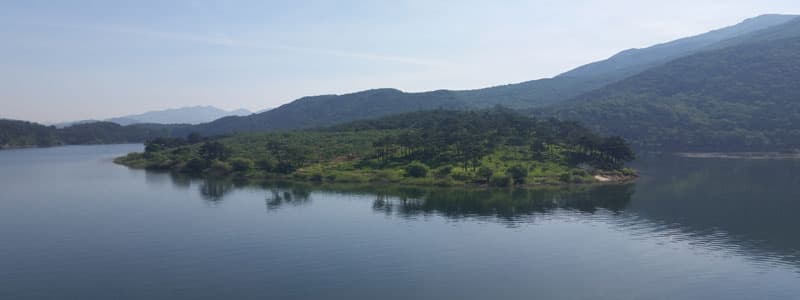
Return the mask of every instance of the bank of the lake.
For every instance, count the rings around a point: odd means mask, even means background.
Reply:
[[[433,170],[420,164],[396,166],[378,169],[354,167],[352,163],[342,162],[317,164],[296,170],[289,174],[278,173],[254,167],[244,169],[227,165],[223,162],[215,162],[213,167],[197,172],[184,172],[181,168],[169,169],[149,167],[150,161],[141,153],[133,153],[113,159],[115,163],[134,169],[172,172],[198,178],[212,178],[216,180],[230,179],[257,183],[270,181],[303,182],[318,184],[360,184],[381,185],[457,187],[468,188],[531,188],[598,185],[603,184],[622,184],[631,182],[637,179],[638,175],[634,169],[627,168],[609,171],[603,170],[589,170],[532,162],[524,164],[516,164],[510,168],[485,169],[457,169],[450,167],[438,168]],[[410,175],[415,169],[421,171],[424,174]],[[481,172],[490,176],[481,178]]]

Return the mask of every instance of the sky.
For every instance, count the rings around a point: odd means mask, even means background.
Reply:
[[[550,77],[586,63],[606,58],[624,49],[639,48],[736,24],[747,18],[769,13],[800,14],[799,0],[697,0],[647,1],[643,0],[499,1],[449,1],[445,0],[375,1],[210,1],[0,0],[0,118],[20,119],[45,123],[106,118],[182,106],[211,105],[226,109],[246,108],[254,111],[278,106],[303,96],[347,93],[374,88],[396,88],[411,92],[444,89],[473,89]]]

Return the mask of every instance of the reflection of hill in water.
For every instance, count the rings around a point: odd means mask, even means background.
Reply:
[[[300,205],[309,203],[313,193],[360,195],[376,198],[372,204],[374,211],[409,218],[413,218],[419,215],[441,215],[449,218],[490,217],[503,222],[514,222],[536,213],[546,213],[555,209],[570,209],[587,213],[592,213],[600,209],[617,212],[623,210],[630,200],[633,192],[633,185],[603,186],[569,189],[506,190],[461,189],[443,188],[395,187],[358,186],[350,185],[332,185],[316,186],[300,184],[271,184],[262,186],[267,192],[268,208],[276,209],[283,205]]]
[[[604,209],[615,212],[623,210],[630,200],[633,192],[632,184],[623,186],[602,186],[586,188],[572,189],[503,190],[473,190],[433,189],[405,190],[398,193],[387,192],[376,194],[376,199],[373,204],[374,210],[406,217],[435,214],[451,218],[480,217],[492,217],[507,222],[516,222],[528,216],[538,213],[547,213],[555,209],[570,209],[592,214],[599,209]]]
[[[641,220],[655,224],[650,226],[653,231],[671,231],[682,234],[688,238],[701,239],[708,243],[726,243],[718,246],[731,247],[738,251],[748,252],[750,257],[772,258],[800,264],[800,218],[796,217],[800,209],[800,161],[781,160],[696,159],[672,157],[644,159],[638,163],[645,176],[637,183],[635,195],[625,213],[635,215]]]
[[[256,185],[228,180],[191,179],[177,175],[148,173],[148,182],[169,181],[177,188],[196,186],[203,199],[220,204],[227,194],[239,187],[264,189],[267,209],[274,210],[290,206],[311,205],[313,198],[340,195],[359,195],[373,198],[372,207],[375,212],[411,219],[428,215],[438,215],[453,219],[475,218],[483,220],[499,222],[512,226],[519,223],[532,222],[536,216],[554,215],[566,211],[572,212],[612,224],[641,237],[667,236],[675,240],[738,252],[752,258],[773,262],[800,265],[800,235],[794,230],[800,227],[800,219],[794,216],[800,209],[800,176],[795,175],[800,168],[800,161],[728,160],[661,157],[642,159],[638,164],[644,175],[636,184],[587,187],[567,189],[501,190],[389,187],[346,185],[322,185],[275,183]]]

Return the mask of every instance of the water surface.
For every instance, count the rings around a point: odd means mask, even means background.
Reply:
[[[800,207],[800,162],[792,160],[753,160],[646,157],[636,163],[644,176],[636,184],[590,188],[503,191],[307,185],[273,183],[249,184],[227,180],[206,180],[130,169],[112,164],[112,157],[143,148],[139,145],[112,145],[0,151],[0,299],[9,299],[583,299],[800,299],[800,218],[796,217]]]

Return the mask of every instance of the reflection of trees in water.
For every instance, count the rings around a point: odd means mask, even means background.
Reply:
[[[289,205],[296,206],[308,204],[310,203],[310,194],[311,192],[310,187],[302,185],[276,185],[266,186],[266,185],[262,187],[267,190],[267,195],[265,201],[268,210],[275,210],[280,208],[285,205]]]
[[[224,200],[225,196],[237,188],[245,187],[249,185],[248,181],[234,178],[204,178],[200,184],[199,191],[202,197],[206,200],[218,203]]]
[[[226,180],[222,180],[204,179],[202,183],[200,184],[199,189],[201,196],[206,200],[214,202],[221,202],[227,193],[228,194],[233,189],[234,185],[232,181]]]
[[[604,209],[617,212],[625,208],[630,201],[633,191],[633,185],[610,185],[575,189],[537,189],[497,190],[441,189],[398,189],[376,194],[376,198],[373,202],[373,209],[388,215],[396,215],[409,218],[420,215],[437,214],[452,218],[477,217],[495,217],[510,221],[537,213],[546,213],[551,210],[560,208],[571,209],[587,213],[593,213],[599,209]]]
[[[187,189],[190,188],[192,179],[191,177],[184,174],[177,173],[175,172],[171,172],[170,174],[170,178],[172,183],[174,187],[183,189]]]
[[[747,257],[759,258],[770,257],[800,265],[800,237],[794,229],[800,227],[800,219],[794,216],[800,209],[800,176],[796,175],[800,167],[800,161],[792,160],[699,159],[668,157],[644,158],[637,163],[645,176],[637,185],[637,192],[628,211],[649,223],[651,228],[671,227],[677,235],[689,236],[697,242],[736,248]]]

